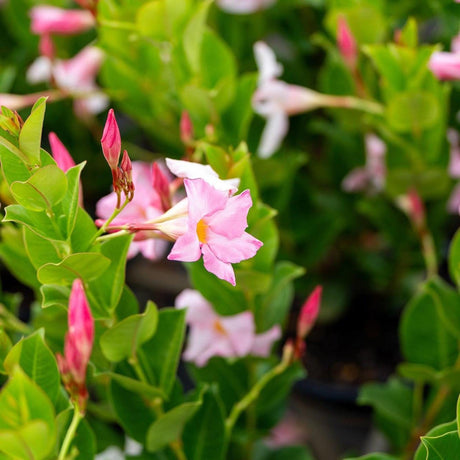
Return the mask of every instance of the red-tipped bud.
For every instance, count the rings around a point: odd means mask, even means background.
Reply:
[[[344,16],[340,16],[338,20],[337,37],[337,42],[339,50],[345,62],[350,69],[354,69],[356,66],[358,54],[356,41]]]
[[[49,141],[53,157],[56,162],[58,167],[63,171],[66,172],[75,165],[75,162],[70,154],[66,148],[62,143],[54,132],[50,132],[49,135]]]
[[[401,209],[405,212],[415,227],[421,229],[425,224],[425,207],[423,202],[419,194],[415,189],[410,189],[407,194],[397,198],[397,203]]]
[[[152,184],[153,188],[158,194],[160,198],[161,202],[162,210],[166,211],[171,208],[171,200],[169,183],[168,179],[161,169],[157,163],[152,163]]]
[[[127,199],[131,201],[134,196],[134,185],[132,175],[132,163],[130,159],[126,150],[124,151],[121,163],[121,176],[120,174],[121,182],[121,186]]]
[[[181,116],[180,125],[180,135],[182,142],[186,145],[190,144],[193,140],[194,136],[194,131],[192,122],[190,117],[187,111],[183,111]]]
[[[103,135],[101,139],[101,143],[104,156],[112,171],[116,170],[118,166],[119,158],[121,150],[121,138],[119,129],[116,120],[113,109],[110,109],[107,118],[103,131]]]
[[[1,106],[0,115],[0,128],[7,131],[14,136],[19,136],[20,131],[24,123],[22,119],[16,111],[11,110],[5,106]]]
[[[322,286],[317,286],[307,299],[303,305],[300,312],[297,325],[297,337],[303,340],[308,334],[312,328],[315,322],[319,312],[321,300],[322,292]]]
[[[57,354],[58,366],[67,390],[70,394],[71,398],[77,403],[80,410],[84,412],[87,398],[88,396],[85,383],[87,367],[92,350],[94,338],[94,322],[84,290],[81,280],[76,279],[73,284],[69,300],[68,321],[69,329],[65,339],[64,356]]]

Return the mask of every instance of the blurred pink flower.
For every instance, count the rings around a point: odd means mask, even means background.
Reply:
[[[450,213],[459,215],[460,211],[460,183],[457,183],[452,191],[447,203],[447,209]]]
[[[460,79],[460,34],[453,38],[451,45],[451,52],[446,52],[436,51],[432,53],[428,65],[429,68],[436,77],[441,80],[456,80]]]
[[[380,138],[373,134],[367,134],[365,138],[366,158],[366,164],[364,167],[356,168],[349,173],[343,180],[342,185],[343,189],[348,192],[367,191],[372,193],[382,191],[385,185],[386,173],[385,159],[386,151],[386,145]]]
[[[71,95],[75,98],[74,109],[77,115],[81,117],[85,117],[89,114],[97,114],[106,108],[108,104],[108,99],[96,84],[96,78],[104,57],[104,53],[98,48],[90,46],[84,48],[76,55],[72,59],[64,60],[57,59],[53,61],[47,57],[43,56],[36,59],[29,68],[26,76],[29,83],[33,84],[45,82],[54,82],[57,88]]]
[[[158,192],[153,185],[152,178],[152,166],[147,163],[136,161],[132,163],[132,179],[135,189],[134,197],[125,208],[111,223],[112,226],[117,226],[143,224],[162,215],[164,211],[161,198]],[[156,238],[160,235],[152,230],[146,230],[137,232],[128,252],[128,257],[131,258],[140,253],[147,258],[153,260],[161,256],[164,252],[166,248],[166,242]],[[117,194],[113,192],[99,200],[96,206],[96,214],[101,220],[96,221],[98,225],[102,225],[104,221],[111,216],[117,204]]]
[[[42,5],[31,8],[30,12],[31,22],[31,31],[35,34],[43,35],[44,34],[76,34],[87,30],[95,26],[95,18],[89,11],[83,10],[78,10],[64,9],[47,5]]]
[[[297,445],[304,445],[308,441],[308,437],[306,431],[301,422],[296,416],[288,412],[276,426],[271,431],[269,436],[265,441],[267,445],[273,448],[279,448],[284,446]]]
[[[358,50],[356,41],[354,37],[344,16],[340,16],[338,20],[337,35],[337,42],[339,50],[345,62],[350,69],[355,69],[357,62],[358,54]]]
[[[303,305],[302,305],[297,324],[297,336],[302,339],[306,337],[314,325],[318,316],[320,308],[322,293],[322,286],[317,286],[306,300]]]
[[[68,319],[68,324],[69,328],[65,338],[64,356],[57,354],[57,360],[59,369],[66,387],[73,398],[79,402],[79,409],[84,412],[85,403],[88,396],[85,383],[87,366],[91,355],[94,338],[94,321],[84,290],[83,285],[80,279],[76,279],[73,283],[69,300]]]
[[[228,192],[219,191],[202,179],[185,179],[184,183],[187,194],[188,202],[187,231],[181,236],[177,240],[168,256],[168,260],[177,260],[187,262],[197,261],[203,255],[204,266],[210,272],[234,285],[235,285],[235,275],[231,263],[237,263],[254,256],[263,243],[246,232],[247,224],[247,213],[252,205],[252,201],[249,190],[244,191],[240,195],[229,197]]]
[[[273,5],[277,0],[216,0],[219,7],[227,12],[234,14],[249,14],[260,10],[265,9]]]
[[[256,334],[253,313],[248,311],[230,316],[221,316],[214,312],[212,306],[197,290],[185,289],[176,299],[176,308],[187,308],[186,320],[190,328],[190,332],[187,346],[183,356],[185,360],[194,362],[197,366],[202,367],[214,356],[233,358],[251,355],[265,357],[269,356],[273,343],[281,337],[281,328],[277,324],[263,334]]]
[[[304,87],[288,84],[277,79],[282,73],[283,68],[276,60],[276,56],[270,47],[263,42],[257,42],[254,46],[255,59],[259,70],[259,78],[258,87],[253,96],[252,103],[255,112],[268,120],[258,148],[258,154],[263,158],[270,157],[280,146],[288,131],[289,121],[289,116],[318,108],[326,103],[326,96]]]
[[[449,175],[454,179],[460,179],[460,137],[458,131],[453,129],[449,129],[447,133],[447,137],[450,145],[450,158],[449,162],[448,171]],[[460,214],[460,184],[457,184],[452,191],[447,203],[447,209],[450,213],[455,214]]]

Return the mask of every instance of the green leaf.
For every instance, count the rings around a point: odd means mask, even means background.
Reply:
[[[18,342],[10,351],[4,362],[5,370],[10,374],[18,364],[26,374],[38,385],[43,389],[53,403],[57,400],[60,383],[60,376],[55,358],[53,354],[45,343],[43,337],[44,331],[42,330],[34,333]]]
[[[138,9],[136,17],[136,26],[139,33],[154,39],[164,39],[167,37],[166,24],[166,9],[164,1],[155,0],[146,3]]]
[[[426,449],[427,453],[426,460],[447,460],[460,458],[460,439],[457,430],[435,437],[422,436],[421,440]]]
[[[404,26],[401,31],[401,41],[407,46],[411,48],[416,48],[418,45],[418,29],[416,20],[413,18],[409,18]]]
[[[426,365],[438,370],[440,370],[453,365],[458,354],[457,340],[455,338],[445,326],[439,315],[437,306],[432,296],[427,293],[422,293],[414,298],[407,306],[403,312],[400,324],[400,341],[403,354],[408,362]],[[432,339],[436,336],[436,340]]]
[[[255,320],[259,330],[264,331],[276,324],[283,324],[293,299],[293,286],[292,281],[305,273],[304,269],[290,262],[281,261],[277,263],[272,278],[272,283],[269,289],[263,295],[256,298]]]
[[[97,253],[79,253],[77,254],[72,254],[63,259],[62,262],[56,264],[52,263],[46,264],[39,269],[37,273],[38,280],[43,284],[70,285],[77,277],[85,281],[89,281],[99,277],[110,266],[110,260],[101,254]]]
[[[0,393],[0,451],[14,458],[44,460],[51,452],[54,446],[56,435],[55,417],[52,404],[42,389],[35,384],[20,368],[16,367],[12,372],[10,379]]]
[[[188,420],[192,417],[202,404],[202,400],[200,399],[197,401],[184,403],[177,406],[160,416],[149,428],[146,439],[146,445],[148,451],[155,452],[165,447],[170,443],[177,440],[181,437],[184,427]]]
[[[26,165],[22,159],[18,157],[15,153],[6,148],[4,145],[0,144],[0,154],[1,166],[3,174],[6,180],[9,185],[16,181],[26,181],[31,175],[31,174]]]
[[[196,10],[186,27],[183,34],[183,47],[190,67],[194,73],[198,73],[200,69],[201,55],[201,49],[203,38],[206,28],[206,21],[212,0],[205,0],[196,7]]]
[[[155,417],[153,411],[150,407],[150,401],[146,400],[147,396],[143,397],[125,388],[113,378],[109,387],[109,399],[112,407],[121,425],[129,436],[144,445],[146,435],[149,428]]]
[[[63,171],[58,166],[50,165],[41,168],[28,179],[24,182],[13,182],[10,187],[13,195],[17,202],[26,208],[35,211],[49,210],[63,199],[67,189],[67,178]]]
[[[449,257],[448,261],[449,265],[449,271],[452,278],[456,283],[458,288],[460,288],[460,230],[458,230],[455,235],[451,243],[449,251]]]
[[[436,437],[441,436],[456,430],[456,420],[448,423],[444,423],[436,426],[426,433],[425,437]],[[427,460],[427,450],[423,442],[421,442],[414,456],[414,460]]]
[[[87,212],[80,207],[77,207],[76,218],[74,227],[71,236],[71,245],[73,252],[87,252],[90,248],[92,242],[97,231],[97,229],[92,218],[91,218]]]
[[[144,364],[152,369],[155,376],[157,385],[169,396],[176,378],[176,373],[182,348],[185,332],[185,309],[164,308],[160,310],[158,317],[158,327],[155,336],[142,346],[143,354],[149,362]]]
[[[6,332],[3,328],[0,328],[0,373],[4,373],[5,372],[4,365],[4,360],[8,353],[12,347],[12,343],[11,340]]]
[[[40,164],[40,148],[44,116],[46,108],[46,98],[40,98],[33,107],[30,115],[25,122],[19,135],[19,146],[21,151],[25,154],[28,159],[30,164]]]
[[[413,381],[419,383],[431,383],[436,381],[437,377],[437,373],[432,367],[421,364],[409,363],[403,363],[398,366],[398,374],[405,378]]]
[[[457,339],[460,339],[460,294],[452,288],[440,278],[436,277],[437,278],[431,278],[425,285],[426,290],[434,299],[439,315],[445,326]]]
[[[125,389],[138,394],[143,397],[148,398],[152,400],[156,398],[167,399],[165,393],[159,388],[153,386],[149,384],[121,374],[113,372],[103,372],[95,375],[95,378],[102,378],[109,377]]]
[[[30,261],[37,271],[42,266],[48,263],[59,263],[61,259],[58,254],[54,245],[48,240],[40,236],[25,226],[23,228],[23,234],[25,249]]]
[[[225,452],[225,417],[221,402],[216,389],[210,386],[203,395],[203,402],[200,408],[186,424],[183,435],[184,450],[186,454],[187,460],[223,460]]]
[[[108,330],[101,336],[100,343],[103,352],[107,359],[113,362],[117,362],[127,358],[135,358],[139,347],[153,336],[156,330],[158,322],[158,311],[156,306],[153,302],[149,301],[145,312],[141,314],[135,314],[123,320]]]
[[[399,132],[415,132],[432,127],[439,119],[441,115],[441,111],[439,103],[435,96],[428,92],[420,92],[400,93],[391,98],[387,107],[386,116],[389,125],[395,130]]]
[[[241,312],[247,310],[247,302],[242,292],[236,287],[234,287],[227,282],[210,275],[204,267],[202,261],[185,264],[193,285],[214,307],[217,313],[221,315],[233,315]]]
[[[124,234],[118,236],[110,239],[101,244],[101,252],[110,263],[110,265],[107,270],[101,271],[102,275],[97,277],[90,285],[90,289],[91,293],[99,304],[102,305],[105,310],[110,311],[114,310],[118,303],[122,294],[125,279],[126,259],[129,247],[134,235]]]
[[[255,444],[255,452],[253,456],[253,460],[313,460],[313,457],[307,449],[306,447],[300,446],[288,446],[273,450],[273,448],[269,447],[262,443]]]
[[[70,293],[70,288],[66,286],[58,285],[43,285],[39,288],[42,295],[42,308],[46,308],[54,306],[59,306],[67,310]]]

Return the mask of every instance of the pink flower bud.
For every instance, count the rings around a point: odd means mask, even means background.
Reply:
[[[39,49],[40,55],[52,60],[55,56],[55,49],[53,41],[50,34],[44,34],[40,36],[39,45]]]
[[[166,211],[171,208],[171,197],[169,185],[169,181],[165,174],[161,170],[161,169],[157,163],[152,163],[152,185],[154,190],[158,193],[161,203],[162,210]]]
[[[193,125],[189,115],[187,111],[183,111],[182,114],[180,121],[180,133],[181,141],[186,145],[193,141],[194,133]]]
[[[68,10],[52,6],[43,5],[32,8],[30,12],[31,20],[31,31],[35,34],[48,34],[52,33],[61,34],[74,34],[86,31],[95,25],[95,18],[89,11],[81,10]]]
[[[124,150],[121,163],[121,169],[128,175],[132,178],[132,165],[131,161],[127,152],[127,150]]]
[[[319,312],[321,300],[322,292],[322,286],[317,286],[307,299],[303,305],[301,309],[298,321],[297,328],[297,334],[298,338],[304,339],[308,334],[315,322]]]
[[[110,109],[108,115],[103,132],[103,135],[101,139],[101,142],[103,153],[112,171],[116,170],[118,166],[119,158],[121,150],[121,138],[120,133],[115,117],[113,109]]]
[[[406,195],[401,196],[397,198],[397,203],[400,208],[409,218],[415,227],[419,229],[425,225],[425,207],[423,202],[418,192],[414,189],[410,189]]]
[[[62,171],[66,172],[75,165],[75,162],[66,148],[62,143],[54,132],[50,132],[49,135],[49,141],[53,157],[56,161],[57,165]]]
[[[358,54],[356,41],[344,16],[340,16],[338,20],[337,37],[337,43],[341,54],[345,62],[350,69],[354,69],[356,66]]]

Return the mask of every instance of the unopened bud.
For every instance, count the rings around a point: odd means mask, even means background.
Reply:
[[[338,47],[343,58],[348,67],[353,70],[356,66],[358,54],[356,41],[344,16],[340,16],[338,20],[337,37],[337,41]]]
[[[121,163],[122,179],[123,184],[122,185],[123,190],[127,199],[131,201],[134,196],[134,185],[132,177],[132,163],[126,150],[124,150],[122,159]]]
[[[113,109],[110,109],[107,118],[104,128],[103,135],[101,139],[101,143],[104,156],[112,171],[116,170],[118,166],[119,158],[121,150],[121,137],[117,122],[114,113]]]
[[[415,228],[419,229],[425,226],[425,207],[423,202],[419,194],[415,189],[411,189],[404,195],[397,198],[396,201],[401,210],[407,215],[413,224]]]
[[[14,136],[19,136],[20,131],[23,124],[23,120],[16,111],[13,111],[2,105],[0,116],[0,128],[7,131]]]
[[[46,57],[51,60],[53,60],[55,56],[55,49],[53,41],[51,35],[47,33],[40,36],[39,45],[39,51],[40,55]]]
[[[317,318],[319,312],[321,300],[322,292],[322,286],[317,286],[307,299],[303,305],[300,312],[297,325],[297,337],[303,340],[308,334],[312,328]]]
[[[157,192],[160,198],[161,202],[162,210],[166,211],[171,208],[171,197],[169,183],[168,179],[161,169],[157,163],[152,163],[152,185],[153,189]]]
[[[194,131],[192,122],[190,117],[187,111],[183,111],[182,114],[180,121],[180,135],[182,142],[186,145],[190,144],[193,140],[194,136]]]
[[[75,165],[75,162],[70,154],[66,148],[53,131],[49,135],[49,141],[53,157],[57,165],[62,171],[66,172]]]

